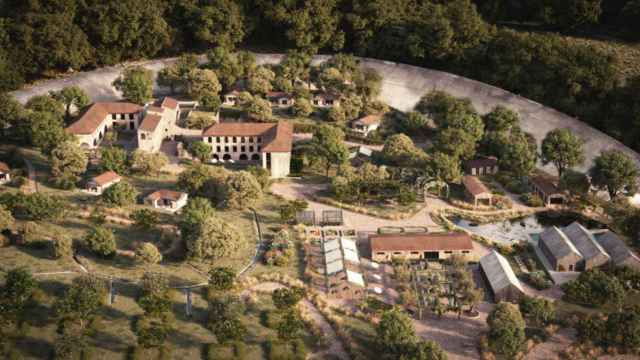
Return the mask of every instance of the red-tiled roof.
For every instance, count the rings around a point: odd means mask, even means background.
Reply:
[[[360,124],[365,125],[370,125],[379,124],[382,118],[382,115],[378,114],[371,114],[373,115],[368,115],[361,118],[354,122]]]
[[[384,251],[436,251],[473,250],[473,245],[471,237],[465,233],[436,233],[432,234],[392,234],[370,235],[371,252]]]
[[[290,152],[292,146],[293,128],[289,123],[283,122],[278,123],[221,123],[215,124],[208,128],[203,133],[203,137],[216,136],[263,136],[262,147],[262,152]]]
[[[474,159],[470,160],[465,163],[465,167],[468,169],[477,168],[492,167],[497,165],[499,160],[495,157],[491,156],[487,157],[481,157]]]
[[[147,114],[143,119],[142,122],[139,127],[139,130],[152,132],[156,129],[162,118],[160,115],[151,114]]]
[[[169,97],[165,97],[162,102],[160,106],[163,107],[169,108],[174,110],[178,108],[178,102],[176,99]]]
[[[66,130],[68,133],[75,134],[92,134],[95,130],[99,128],[103,121],[111,114],[124,114],[137,113],[141,111],[142,107],[136,104],[125,102],[102,102],[92,104],[80,117],[79,119],[69,126]]]
[[[147,112],[150,112],[162,114],[163,113],[165,109],[162,107],[152,105],[147,107]]]
[[[9,173],[10,172],[10,168],[6,163],[2,162],[0,162],[0,172],[7,173]]]
[[[152,200],[167,199],[175,201],[179,200],[182,196],[186,195],[186,193],[169,190],[165,189],[161,189],[161,190],[156,191],[148,195],[147,198]]]
[[[321,98],[325,100],[336,100],[340,99],[340,95],[327,92],[319,92],[314,95],[315,98]]]
[[[487,193],[490,193],[490,191],[477,177],[468,175],[463,177],[462,182],[466,189],[474,196],[476,196]]]
[[[93,178],[92,181],[98,185],[105,185],[114,181],[120,179],[120,176],[116,173],[112,171],[108,171],[100,175]]]
[[[267,93],[266,97],[269,99],[278,99],[285,98],[289,99],[293,97],[294,96],[290,94],[285,92],[277,91],[271,91]]]

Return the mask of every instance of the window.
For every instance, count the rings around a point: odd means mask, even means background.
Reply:
[[[246,152],[246,146],[242,145],[244,146],[241,146],[241,152]]]
[[[411,255],[418,255],[421,253],[417,252],[413,251],[412,253],[411,251]]]
[[[261,146],[259,145],[258,144],[257,149],[258,152],[261,151]]]
[[[133,120],[135,115],[136,114],[132,113],[130,114],[129,115],[129,119],[132,120]]]
[[[467,250],[463,250],[462,253],[464,254],[468,254],[471,252]]]
[[[234,136],[232,139],[233,143],[236,143],[237,142],[237,138]]]
[[[246,142],[246,138],[245,137],[241,137],[241,142],[244,143]]]
[[[212,143],[213,138],[212,137],[208,137],[208,142],[211,143]]]
[[[263,142],[261,140],[263,139],[260,137],[258,137],[257,140],[258,144],[259,143]]]
[[[121,114],[120,119],[124,120],[125,118],[125,114]]]
[[[253,152],[254,150],[254,146],[249,146],[249,152]]]
[[[225,146],[224,149],[225,152],[229,152],[229,147],[227,146]]]
[[[454,252],[450,251],[446,251],[443,253],[447,254],[451,254]]]
[[[141,139],[144,140],[146,139],[146,134],[145,133],[141,133]]]
[[[402,255],[402,252],[396,252],[392,253],[395,255]]]
[[[249,142],[252,143],[254,142],[254,138],[253,137],[249,137]]]
[[[224,141],[225,143],[229,142],[229,141],[228,137],[224,137]]]
[[[375,254],[383,256],[387,254],[384,252],[378,252]]]
[[[221,146],[217,146],[216,148],[216,152],[221,152]]]
[[[220,143],[220,139],[221,141],[220,137],[216,137],[216,143]]]
[[[233,152],[237,152],[237,146],[233,146]]]
[[[112,119],[115,120],[117,119],[117,114],[112,114]]]

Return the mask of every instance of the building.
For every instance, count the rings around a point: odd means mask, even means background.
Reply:
[[[0,162],[0,185],[3,184],[9,183],[11,180],[10,168],[6,163],[2,162]]]
[[[235,106],[239,105],[239,96],[241,92],[245,91],[244,87],[244,83],[243,81],[240,81],[236,82],[231,90],[223,95],[223,100],[222,104],[226,106]]]
[[[498,158],[491,156],[489,157],[481,157],[467,161],[464,166],[466,174],[475,176],[490,175],[496,174],[499,170],[498,163]]]
[[[369,237],[371,249],[371,257],[373,261],[384,262],[390,261],[394,258],[402,258],[410,260],[441,260],[446,259],[454,255],[464,256],[468,258],[473,258],[473,243],[471,238],[467,233],[435,233],[431,234],[427,233],[407,234],[376,234]]]
[[[313,95],[312,100],[312,105],[318,107],[325,108],[329,108],[340,105],[340,95],[327,92],[320,92]]]
[[[622,239],[617,236],[614,232],[608,230],[604,232],[596,235],[596,239],[605,251],[609,254],[611,263],[616,266],[626,266],[640,271],[640,258],[632,251],[629,248]]]
[[[248,164],[256,164],[269,170],[272,178],[286,177],[290,171],[290,167],[293,132],[292,126],[285,122],[277,123],[220,123],[212,126],[203,131],[202,140],[213,147],[212,158],[216,161],[231,161]]]
[[[468,201],[476,207],[479,205],[477,204],[483,202],[490,207],[492,203],[492,194],[490,190],[486,187],[478,177],[474,176],[467,175],[463,177],[462,182],[465,189],[465,195]]]
[[[382,114],[375,114],[373,115],[368,115],[361,118],[353,121],[351,124],[353,131],[366,136],[370,133],[378,129],[382,120]]]
[[[121,181],[121,177],[116,173],[112,171],[108,171],[98,176],[94,177],[87,182],[86,187],[86,191],[91,194],[100,195],[108,188],[113,185]]]
[[[175,132],[175,128],[180,115],[180,107],[178,101],[169,97],[165,97],[159,105],[151,105],[146,108],[141,122],[139,126],[137,134],[138,148],[148,152],[155,152],[160,151],[163,140],[172,138]]]
[[[531,191],[538,195],[544,202],[545,206],[549,206],[553,204],[561,204],[565,203],[566,199],[564,192],[560,190],[558,185],[559,181],[557,178],[546,175],[537,175],[530,178]]]
[[[171,212],[176,212],[186,205],[188,198],[188,194],[181,192],[163,189],[152,193],[145,198],[145,203],[153,207],[153,208],[160,209]]]
[[[577,222],[573,222],[572,224],[562,229],[563,232],[579,252],[583,258],[582,262],[579,263],[578,270],[587,270],[601,266],[609,262],[610,261],[610,257],[600,244],[596,240],[593,234]]]
[[[327,295],[335,298],[344,299],[360,299],[364,297],[365,293],[365,281],[360,266],[360,260],[355,240],[341,237],[333,239],[324,239],[322,243],[322,249],[325,269],[326,289]]]
[[[492,252],[480,258],[480,267],[482,275],[489,285],[495,302],[506,301],[517,303],[525,294],[522,286],[507,259],[495,250],[490,251]]]
[[[86,149],[95,149],[103,139],[107,131],[115,126],[118,126],[125,130],[133,132],[137,130],[142,117],[143,107],[136,104],[125,102],[99,102],[93,104],[73,123],[65,129],[67,133],[75,135],[78,139],[81,146]]]
[[[577,271],[579,264],[583,259],[582,255],[566,235],[565,233],[555,226],[547,229],[542,233],[540,235],[538,243],[539,248],[546,258],[554,271]]]
[[[272,107],[283,108],[288,108],[292,106],[295,102],[293,95],[285,92],[273,91],[267,93],[266,98],[271,103]]]

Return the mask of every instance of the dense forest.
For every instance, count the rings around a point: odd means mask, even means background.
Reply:
[[[215,46],[277,51],[298,50],[311,54],[341,51],[358,55],[404,62],[453,72],[499,86],[556,108],[587,122],[619,139],[636,150],[640,149],[640,78],[625,78],[618,73],[619,61],[615,55],[590,44],[563,35],[589,36],[631,42],[640,40],[640,0],[303,0],[71,0],[0,0],[0,91],[14,89],[35,78],[51,76],[61,71],[87,69],[128,60],[173,55],[185,52],[203,52]]]

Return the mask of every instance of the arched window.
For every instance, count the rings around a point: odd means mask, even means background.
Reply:
[[[251,156],[251,160],[255,161],[259,161],[260,159],[260,155],[258,154],[254,154]]]
[[[212,157],[212,159],[217,160],[219,160],[219,156],[216,154],[215,153]]]
[[[224,154],[223,156],[223,160],[228,161],[226,160],[231,160],[231,155],[229,154]]]
[[[246,154],[242,154],[239,156],[239,160],[242,161],[246,161],[248,160],[248,156]]]

